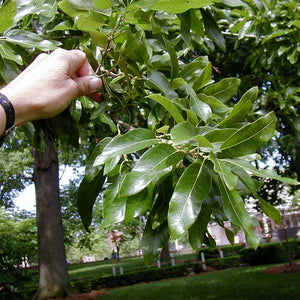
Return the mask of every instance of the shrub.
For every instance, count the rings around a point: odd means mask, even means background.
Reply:
[[[227,257],[221,258],[211,259],[207,259],[205,263],[206,263],[206,265],[215,269],[218,270],[224,269],[232,267],[236,267],[240,266],[241,262],[241,257],[240,255],[236,255],[234,256]]]
[[[255,250],[252,248],[243,249],[241,252],[243,262],[247,263],[251,265],[256,265],[276,263],[288,262],[290,254],[294,260],[295,259],[300,258],[300,242],[296,240],[292,240],[287,242],[279,243],[262,244]]]
[[[220,256],[219,250],[222,250],[223,252],[224,257],[238,255],[243,248],[244,250],[245,246],[242,244],[239,244],[235,245],[231,245],[218,247],[210,248],[211,247],[201,248],[199,251],[197,255],[199,260],[201,260],[201,253],[202,251],[205,255],[205,258],[208,259],[219,258]]]
[[[74,281],[72,283],[73,288],[79,292],[86,292],[92,290],[92,289],[107,288],[130,285],[142,282],[147,282],[156,281],[164,279],[185,276],[188,274],[188,265],[180,265],[180,266],[161,268],[162,269],[153,268],[135,272],[128,273],[123,275],[110,276],[106,276],[98,278],[88,278],[80,280]]]

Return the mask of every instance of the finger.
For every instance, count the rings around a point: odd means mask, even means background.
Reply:
[[[40,53],[42,54],[39,54],[31,64],[19,75],[20,78],[25,77],[23,76],[29,73],[27,72],[29,72],[39,64],[46,59],[49,55],[45,53]]]
[[[76,84],[79,92],[79,95],[90,95],[99,92],[102,86],[102,81],[100,78],[93,76],[82,76],[84,77],[79,77],[73,80]]]
[[[102,94],[100,92],[96,92],[98,93],[95,93],[89,96],[91,98],[95,101],[99,103],[101,102]]]
[[[82,66],[76,71],[76,73],[79,77],[86,76],[91,76],[95,74],[94,70],[92,68],[89,63],[87,59],[86,59]]]

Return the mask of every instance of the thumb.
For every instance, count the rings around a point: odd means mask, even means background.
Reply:
[[[80,95],[90,95],[97,92],[101,89],[102,85],[102,81],[101,79],[94,76],[82,76],[84,77],[79,77],[73,80],[76,82],[78,90]]]

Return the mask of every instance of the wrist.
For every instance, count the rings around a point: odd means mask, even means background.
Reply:
[[[22,95],[19,95],[17,91],[15,91],[7,86],[0,90],[0,92],[8,98],[12,104],[15,112],[15,126],[18,126],[26,123],[26,122],[30,120],[27,118],[29,109],[24,104],[24,100]]]

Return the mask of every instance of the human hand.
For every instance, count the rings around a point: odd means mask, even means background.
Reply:
[[[71,50],[57,49],[49,55],[44,53],[39,55],[20,75],[0,91],[3,94],[11,101],[14,107],[16,116],[15,124],[20,125],[32,120],[48,118],[56,115],[68,107],[72,100],[81,95],[91,95],[99,91],[102,85],[101,79],[94,76],[95,74],[88,62],[85,54],[78,50]]]

